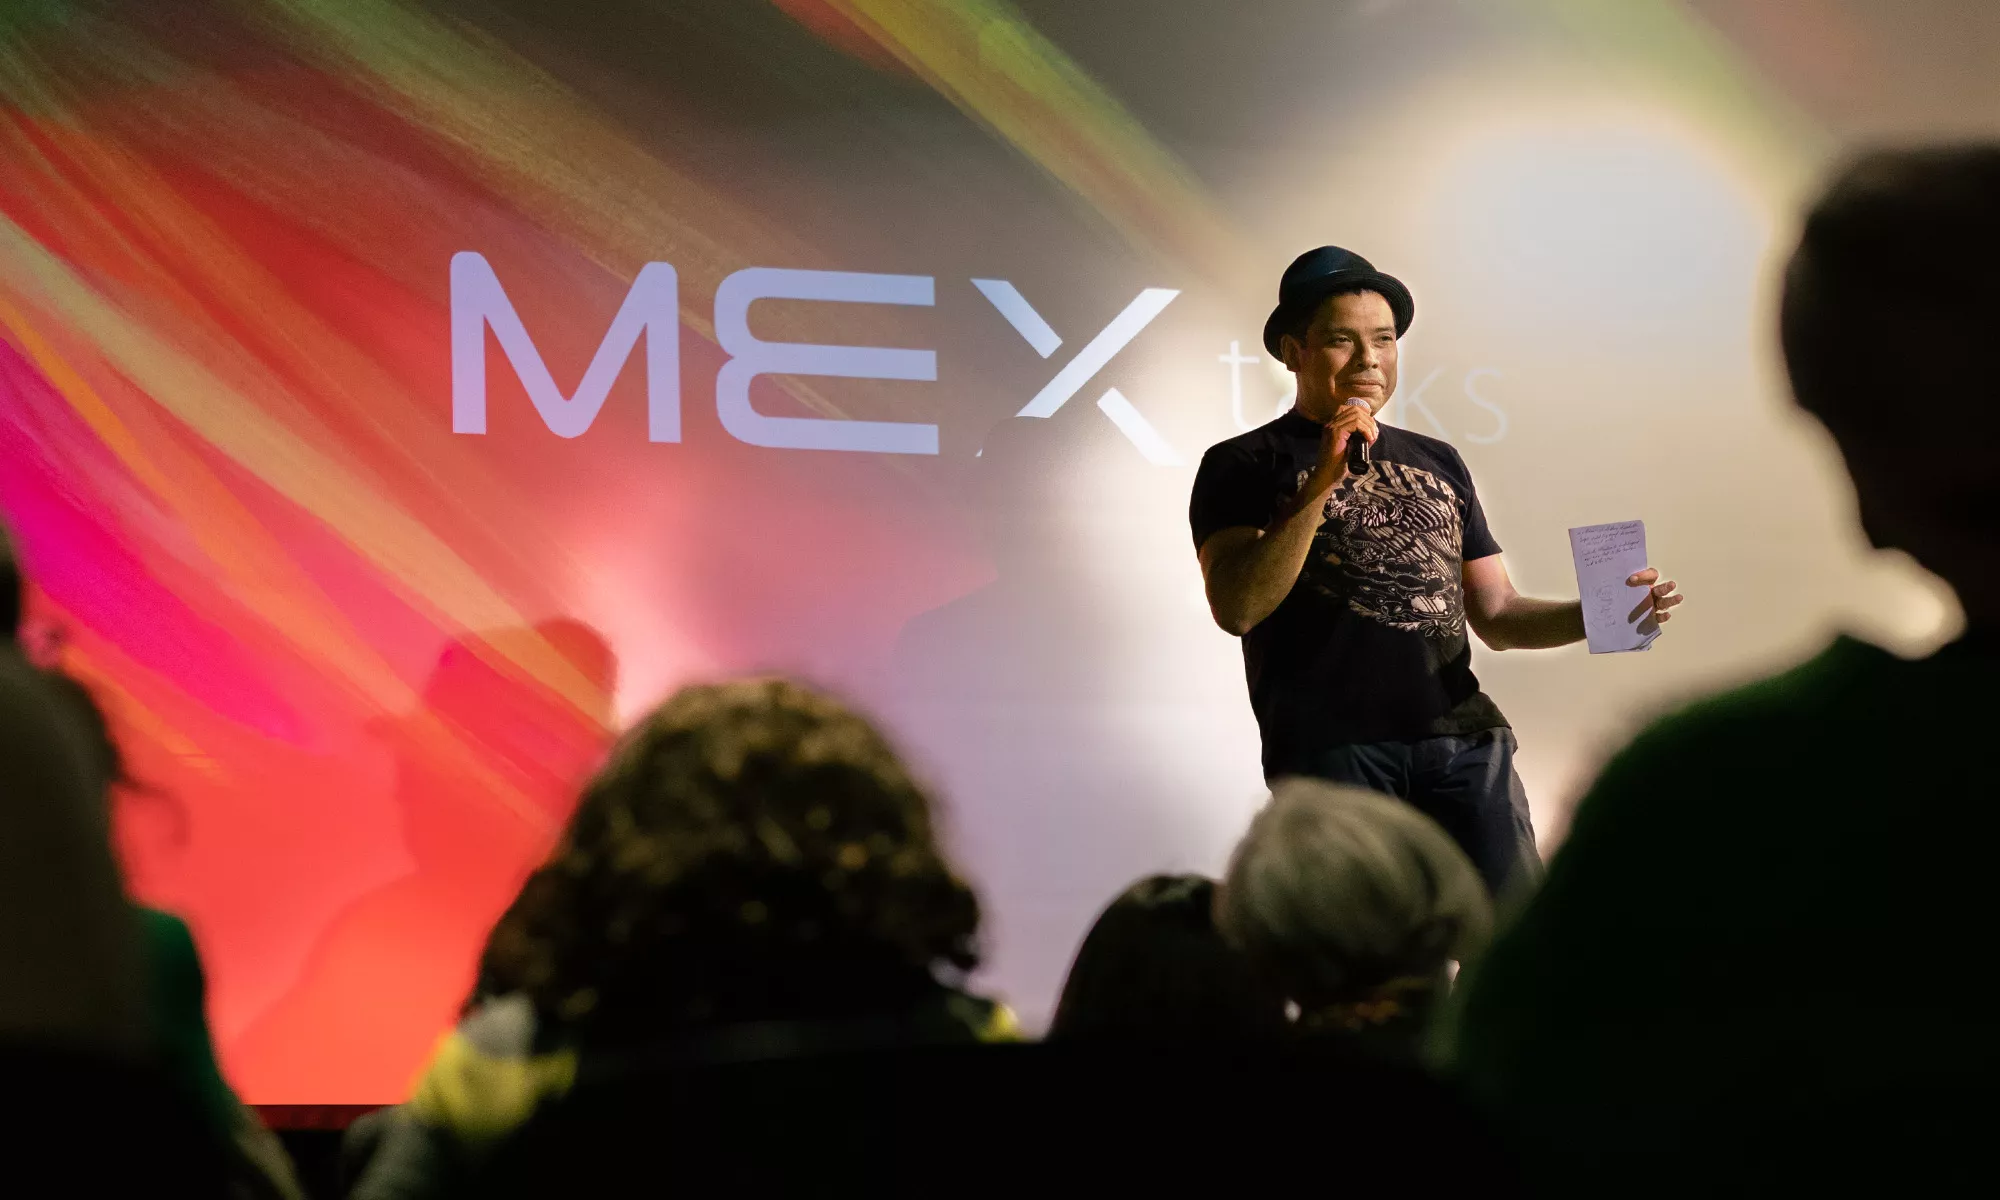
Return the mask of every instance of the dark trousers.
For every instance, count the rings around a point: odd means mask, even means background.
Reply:
[[[1512,764],[1516,742],[1511,729],[1499,728],[1461,736],[1441,736],[1411,741],[1344,745],[1326,749],[1308,761],[1299,774],[1361,787],[1405,800],[1441,825],[1467,854],[1495,896],[1538,879],[1541,867],[1524,788]]]

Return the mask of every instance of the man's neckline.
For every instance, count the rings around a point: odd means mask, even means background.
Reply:
[[[1280,424],[1287,426],[1286,432],[1302,435],[1308,433],[1317,437],[1323,426],[1302,414],[1297,408],[1290,408],[1277,419]]]

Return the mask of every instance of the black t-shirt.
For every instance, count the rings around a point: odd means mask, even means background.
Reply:
[[[1266,776],[1310,770],[1313,757],[1333,746],[1470,733],[1508,725],[1496,706],[1482,693],[1472,672],[1461,584],[1462,562],[1499,553],[1459,453],[1442,441],[1384,424],[1368,472],[1348,477],[1332,494],[1299,578],[1279,608],[1242,638],[1251,702],[1261,728]],[[1295,411],[1207,450],[1195,480],[1189,514],[1196,548],[1225,527],[1266,528],[1305,481],[1317,459],[1321,428]]]

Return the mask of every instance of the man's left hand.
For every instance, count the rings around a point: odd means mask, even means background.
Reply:
[[[1682,603],[1686,597],[1676,592],[1676,583],[1672,580],[1661,581],[1660,571],[1649,567],[1627,578],[1627,586],[1645,586],[1649,588],[1648,595],[1627,619],[1639,620],[1638,631],[1643,634],[1656,633],[1671,616],[1670,609]]]

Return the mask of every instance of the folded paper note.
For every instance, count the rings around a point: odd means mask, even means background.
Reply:
[[[1594,654],[1646,650],[1658,633],[1657,623],[1652,620],[1648,586],[1629,585],[1626,579],[1648,566],[1644,525],[1640,520],[1573,528],[1569,530],[1589,651]]]

